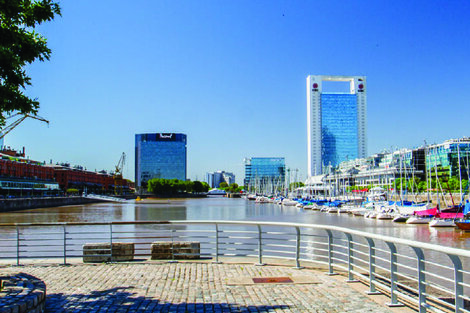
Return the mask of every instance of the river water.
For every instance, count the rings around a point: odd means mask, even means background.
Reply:
[[[362,217],[356,217],[346,214],[330,214],[317,211],[304,210],[293,207],[285,207],[270,203],[260,204],[243,199],[216,197],[210,197],[203,199],[174,199],[162,201],[154,201],[158,203],[139,202],[119,203],[103,203],[28,210],[12,212],[0,213],[0,223],[80,222],[142,221],[177,220],[224,220],[257,221],[291,222],[339,226],[363,231],[378,234],[437,244],[444,246],[466,249],[470,249],[470,232],[465,233],[453,228],[432,228],[427,225],[410,225],[384,220],[367,219]]]

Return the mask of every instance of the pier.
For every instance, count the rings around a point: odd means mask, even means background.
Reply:
[[[233,263],[228,260],[218,264],[206,261],[197,261],[172,263],[164,262],[143,262],[100,264],[95,265],[79,264],[68,266],[31,266],[2,268],[3,275],[14,274],[20,272],[33,276],[43,281],[47,287],[47,297],[45,306],[46,312],[211,312],[215,313],[230,312],[368,312],[372,313],[399,312],[415,312],[407,307],[391,308],[385,305],[389,298],[382,295],[369,296],[365,293],[366,289],[361,283],[346,283],[344,276],[328,276],[320,269],[306,269],[298,270],[291,267],[275,265],[257,266],[244,260]],[[289,278],[282,281],[278,278]]]

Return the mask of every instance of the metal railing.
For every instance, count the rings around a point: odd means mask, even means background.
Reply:
[[[220,257],[255,257],[258,265],[263,265],[266,258],[293,260],[296,268],[312,264],[324,265],[329,275],[333,275],[338,271],[343,271],[347,276],[347,281],[362,281],[369,286],[368,294],[384,293],[390,297],[390,306],[398,306],[404,303],[415,307],[421,312],[470,312],[468,305],[470,301],[470,251],[452,248],[363,232],[334,226],[292,223],[232,221],[140,221],[133,222],[89,223],[0,224],[0,262],[7,260],[14,261],[19,265],[30,259],[57,260],[65,264],[72,258],[84,258],[83,245],[87,243],[115,243],[119,242],[134,243],[134,257],[138,259],[151,257],[151,244],[155,241],[197,241],[200,245],[198,256],[220,262]],[[111,247],[108,255],[112,255]]]

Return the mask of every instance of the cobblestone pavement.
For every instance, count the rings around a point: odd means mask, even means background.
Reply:
[[[115,312],[119,313],[130,312],[288,312],[391,312],[388,307],[383,306],[371,300],[363,293],[355,290],[343,281],[328,276],[321,272],[307,269],[297,270],[292,268],[276,266],[260,266],[240,264],[184,263],[121,263],[117,264],[101,264],[95,265],[85,264],[66,266],[29,266],[0,268],[2,274],[25,272],[41,279],[47,284],[47,297],[46,306],[47,312]],[[267,283],[261,284],[247,283],[232,283],[258,277],[295,277],[302,276],[307,283]]]

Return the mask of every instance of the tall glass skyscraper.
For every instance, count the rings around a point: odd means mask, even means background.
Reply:
[[[336,166],[343,161],[366,157],[367,152],[366,119],[366,78],[362,76],[333,76],[311,75],[307,77],[307,106],[308,152],[308,175],[313,176],[322,174],[328,166]],[[323,81],[349,82],[349,93],[331,92],[323,92]]]
[[[255,189],[261,192],[271,192],[276,189],[281,190],[284,188],[285,180],[285,158],[257,157],[250,158],[245,158],[244,162],[245,164],[245,174],[244,185],[250,190]]]
[[[186,180],[187,168],[187,149],[186,147],[187,139],[185,134],[175,133],[152,133],[148,134],[136,134],[135,139],[135,181],[136,187],[140,187],[151,178],[158,178]]]

